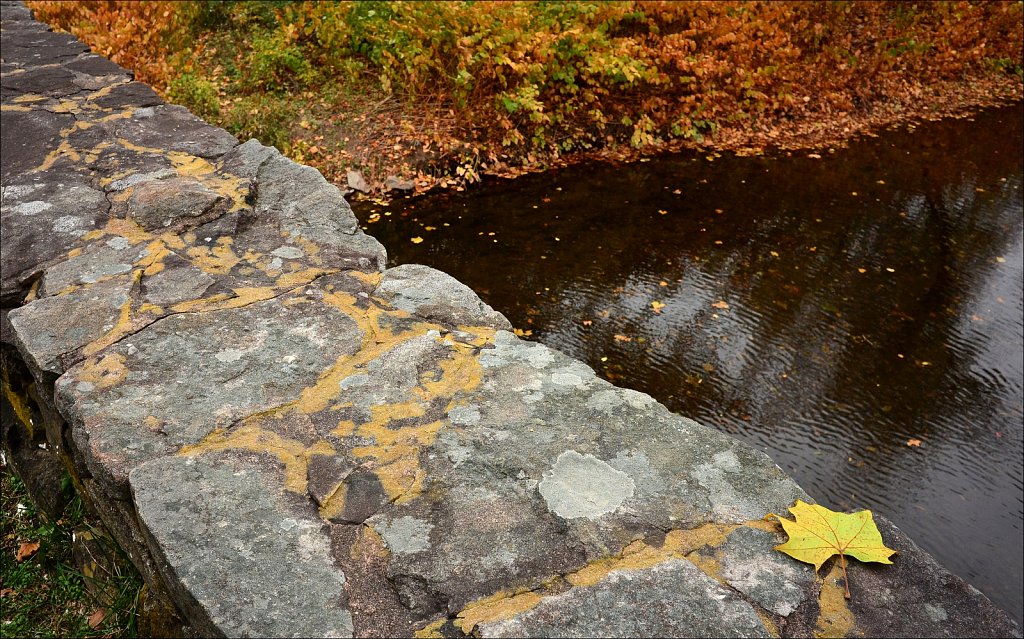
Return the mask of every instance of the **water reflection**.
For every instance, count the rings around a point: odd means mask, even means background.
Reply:
[[[1018,106],[980,114],[975,120],[926,124],[911,132],[891,132],[821,158],[671,158],[621,167],[583,167],[492,186],[480,193],[410,203],[367,229],[388,245],[395,263],[430,263],[464,281],[532,337],[586,361],[609,380],[650,393],[672,409],[742,438],[766,451],[817,499],[836,508],[873,508],[893,520],[948,567],[972,582],[1021,621],[1024,505],[1022,422],[1024,327],[1024,204],[1022,200],[1022,108]]]

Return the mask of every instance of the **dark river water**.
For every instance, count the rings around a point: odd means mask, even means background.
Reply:
[[[446,271],[469,285],[531,338],[577,357],[617,384],[649,393],[672,409],[763,449],[819,502],[837,509],[871,509],[890,518],[944,565],[976,586],[1019,621],[1022,617],[1024,363],[1024,204],[1022,200],[1022,106],[989,110],[974,117],[885,132],[830,153],[755,158],[676,156],[620,166],[584,166],[487,185],[473,192],[355,207],[366,229],[388,246],[392,263],[424,263]]]

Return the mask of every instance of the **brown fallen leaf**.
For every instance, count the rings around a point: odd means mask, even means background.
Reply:
[[[19,547],[16,553],[16,561],[20,562],[36,553],[40,545],[39,542],[22,542]]]
[[[620,334],[615,334],[613,337],[615,341],[626,342],[631,342],[632,338],[628,336]]]
[[[909,447],[918,447],[922,444],[922,440],[916,438],[912,438],[907,440],[906,445]]]
[[[585,326],[591,326],[593,322],[591,321],[593,320],[583,320],[582,323]]]
[[[8,595],[15,593],[15,590],[11,588],[2,588],[4,589],[0,589],[0,598],[2,598]]]
[[[718,309],[727,310],[730,308],[728,303],[724,301],[717,301],[719,302],[712,303],[711,306]]]
[[[88,618],[88,624],[91,628],[95,630],[101,625],[107,614],[106,610],[102,609],[96,609]]]

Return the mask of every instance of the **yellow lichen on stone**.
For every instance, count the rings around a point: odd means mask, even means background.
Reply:
[[[707,546],[718,547],[725,543],[727,535],[737,528],[737,525],[708,523],[693,529],[679,529],[670,531],[666,536],[663,547],[670,550],[680,556],[686,555],[696,550]]]
[[[251,418],[236,429],[230,431],[216,430],[197,444],[183,447],[177,454],[190,457],[212,452],[219,452],[229,450],[243,450],[274,455],[285,467],[285,486],[288,490],[302,494],[306,493],[309,458],[315,455],[330,456],[337,453],[328,442],[320,440],[309,447],[297,440],[281,436],[275,432],[262,429]]]
[[[279,291],[270,287],[240,287],[232,289],[234,295],[222,293],[203,298],[181,302],[170,307],[172,311],[178,313],[205,312],[237,308],[273,298]]]
[[[673,553],[662,548],[655,548],[641,542],[637,544],[631,544],[621,555],[601,558],[590,563],[579,570],[566,576],[566,580],[574,586],[587,587],[595,585],[606,578],[610,573],[617,570],[638,569],[650,568],[673,557]]]
[[[417,639],[443,639],[444,635],[439,631],[448,619],[445,617],[441,617],[418,630],[414,631],[413,636]]]
[[[724,586],[727,586],[726,581],[722,578],[721,573],[722,567],[717,558],[705,555],[698,552],[694,552],[687,555],[686,559],[692,562],[699,569],[710,577],[714,579]]]
[[[459,613],[454,624],[467,634],[471,633],[479,624],[503,621],[536,607],[543,599],[540,595],[532,591],[509,593],[503,591],[483,599],[478,600],[470,604]]]
[[[319,509],[319,513],[322,518],[326,520],[330,520],[339,516],[344,512],[348,486],[342,481],[332,488],[331,492],[320,504]]]
[[[194,177],[207,188],[231,201],[232,205],[228,211],[236,211],[247,207],[246,198],[248,194],[249,183],[247,179],[220,172],[208,161],[202,158],[183,152],[172,151],[166,154],[179,177]]]
[[[356,428],[355,422],[350,420],[341,420],[338,424],[331,432],[338,437],[346,437],[354,433]]]
[[[157,239],[150,242],[143,257],[136,262],[136,266],[143,268],[143,274],[146,276],[152,276],[164,270],[165,266],[163,260],[171,253],[162,240]]]
[[[300,270],[282,275],[276,279],[276,285],[283,288],[292,288],[309,283],[321,276],[336,273],[338,269],[330,269],[309,268]]]
[[[0,111],[15,112],[32,112],[33,108],[21,105],[9,104],[4,104],[0,106]]]
[[[222,275],[227,273],[242,260],[231,248],[233,241],[230,237],[225,237],[218,238],[217,243],[213,247],[201,246],[194,246],[187,249],[185,254],[189,256],[191,263],[210,275]]]
[[[377,464],[374,470],[386,494],[397,503],[405,503],[421,493],[425,473],[419,465],[419,452],[435,441],[443,423],[438,421],[422,425],[404,427],[394,430],[383,425],[391,420],[385,417],[375,421],[361,425],[357,431],[358,435],[374,438],[375,444],[353,448],[352,452],[356,457],[373,459]]]
[[[100,388],[110,387],[120,382],[126,378],[129,372],[125,356],[119,353],[110,353],[100,358],[93,358],[85,360],[75,377],[76,381],[90,383]]]
[[[855,618],[848,606],[845,597],[845,589],[842,584],[843,572],[837,561],[822,582],[819,598],[819,614],[814,632],[815,637],[825,639],[830,638],[847,637],[855,624]]]
[[[754,606],[755,613],[756,613],[768,633],[770,637],[777,638],[781,637],[781,634],[772,616],[766,611],[758,606]]]
[[[13,99],[12,102],[17,103],[28,103],[33,102],[44,101],[48,99],[46,96],[44,96],[32,93],[27,93]]]
[[[129,294],[121,306],[119,316],[114,326],[105,335],[83,347],[83,354],[87,356],[93,355],[108,347],[133,331],[133,321],[132,310],[133,300]],[[141,280],[141,271],[135,270],[132,275],[136,286]]]
[[[34,436],[34,426],[29,405],[29,401],[27,396],[23,396],[16,392],[10,382],[9,375],[9,369],[6,367],[0,369],[0,385],[2,385],[3,393],[12,409],[17,420],[26,430],[30,438]]]
[[[40,172],[49,170],[61,156],[66,156],[73,162],[81,162],[81,157],[78,151],[72,147],[70,143],[65,139],[52,151],[46,156],[40,165],[30,170],[33,172]],[[63,131],[61,135],[67,135]]]
[[[358,561],[386,560],[390,557],[390,553],[383,539],[371,526],[363,525],[360,528],[356,539],[352,545],[349,552],[351,558]]]

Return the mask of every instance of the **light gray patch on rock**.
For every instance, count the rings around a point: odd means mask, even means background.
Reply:
[[[280,258],[287,259],[297,259],[302,258],[305,254],[301,248],[294,246],[288,246],[286,245],[271,251],[271,254]]]
[[[105,245],[113,250],[120,251],[130,248],[132,244],[127,238],[120,236],[116,236],[106,241]]]
[[[391,552],[400,555],[406,555],[422,552],[430,548],[430,532],[433,527],[430,523],[410,516],[405,516],[390,520],[386,520],[381,517],[375,517],[370,519],[376,531],[382,536]]]
[[[935,605],[926,603],[924,606],[926,613],[933,622],[938,623],[946,622],[948,619],[947,613],[941,605]]]
[[[673,559],[644,570],[620,570],[611,572],[604,580],[591,587],[574,587],[563,593],[546,597],[534,608],[506,620],[477,626],[476,631],[485,637],[771,637],[752,606],[713,580],[688,561]]]
[[[109,191],[122,191],[139,184],[171,177],[178,175],[173,169],[166,168],[155,171],[135,173],[124,178],[111,182],[107,187]]]
[[[459,406],[452,409],[448,412],[448,418],[451,423],[457,425],[470,426],[479,423],[481,416],[480,409],[476,406]]]
[[[36,215],[52,208],[52,204],[42,201],[31,201],[29,202],[25,202],[13,207],[13,212],[19,215]]]
[[[355,374],[357,375],[352,375],[343,379],[339,383],[339,387],[343,390],[347,390],[365,385],[370,382],[370,377],[365,374]]]
[[[741,527],[729,535],[726,545],[722,547],[721,576],[734,588],[764,608],[784,617],[788,616],[809,596],[816,579],[810,565],[799,563],[772,548],[784,540],[775,534],[747,527]]]
[[[464,326],[487,326],[497,329],[510,329],[511,325],[506,318],[486,304],[468,287],[449,275],[423,265],[409,264],[386,269],[374,294],[396,308],[429,320],[438,321],[451,327]]]
[[[500,330],[495,333],[495,347],[482,352],[480,358],[480,364],[486,368],[495,368],[514,363],[523,363],[537,370],[543,369],[556,360],[556,352],[542,344],[529,342],[520,339],[512,333],[505,330]]]
[[[135,469],[129,477],[140,522],[156,542],[169,566],[173,590],[188,593],[190,623],[197,624],[201,635],[215,636],[350,637],[353,632],[352,617],[345,604],[345,575],[333,562],[329,538],[315,512],[302,513],[292,510],[281,497],[281,481],[274,472],[220,459],[175,456],[154,460]]]
[[[550,511],[563,518],[581,518],[595,519],[605,514],[613,512],[627,499],[633,496],[635,488],[633,480],[625,473],[589,454],[585,455],[570,450],[561,453],[552,468],[546,472],[538,487]]]
[[[39,292],[43,297],[55,294],[73,285],[90,284],[130,271],[133,264],[145,254],[146,249],[142,246],[134,246],[125,238],[118,236],[102,244],[89,246],[86,251],[52,266],[45,271]]]
[[[52,232],[70,235],[77,237],[85,233],[88,221],[80,217],[69,215],[58,217],[51,226]]]

